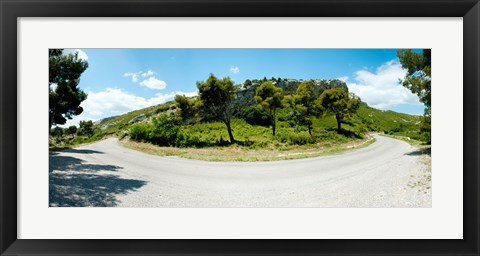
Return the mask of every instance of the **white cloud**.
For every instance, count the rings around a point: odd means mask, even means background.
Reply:
[[[144,77],[152,76],[155,72],[151,70],[148,70],[148,71],[141,74],[143,78]]]
[[[74,51],[78,54],[78,58],[83,60],[86,61],[88,60],[88,55],[86,53],[79,49],[77,49]]]
[[[370,106],[380,109],[386,109],[392,106],[402,104],[411,104],[420,105],[418,97],[409,90],[400,84],[400,79],[405,78],[406,71],[402,68],[401,64],[395,61],[390,61],[378,67],[374,73],[367,70],[360,70],[355,72],[355,83],[347,83],[349,90],[357,95]]]
[[[135,73],[127,72],[126,74],[125,72],[123,76],[126,77],[130,77],[132,82],[136,83],[138,80],[138,76],[140,72]]]
[[[144,78],[149,77],[150,77],[156,73],[152,70],[148,70],[145,72],[141,71],[137,72],[128,72],[124,73],[123,77],[130,77],[132,82],[136,83],[137,82],[138,82],[140,76]],[[147,80],[145,80],[141,82],[145,82]],[[159,79],[158,81],[160,81]],[[143,84],[142,86],[144,86]]]
[[[186,92],[179,91],[175,92],[175,95],[183,95],[187,97],[191,97],[199,95],[198,94],[198,92]]]
[[[147,87],[151,89],[154,89],[159,90],[164,89],[167,85],[165,81],[159,80],[154,77],[149,77],[149,78],[144,80],[141,82],[140,83],[141,86]]]
[[[348,82],[347,81],[349,77],[347,76],[341,76],[343,77],[338,77],[337,79],[344,82]]]
[[[135,110],[144,108],[155,105],[160,104],[173,99],[176,94],[184,95],[189,97],[197,95],[197,92],[187,92],[179,91],[167,93],[157,93],[154,97],[147,99],[130,93],[118,88],[107,88],[106,90],[99,92],[88,92],[88,98],[80,104],[84,110],[82,114],[73,118],[72,120],[67,120],[67,123],[61,127],[67,127],[71,125],[78,125],[79,122],[83,120],[99,120],[107,117],[119,115]]]
[[[238,74],[240,71],[239,67],[231,66],[230,68],[230,72],[234,74]]]

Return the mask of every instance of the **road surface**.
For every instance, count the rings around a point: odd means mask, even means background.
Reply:
[[[51,153],[49,157],[50,206],[76,206],[157,207],[431,207],[430,157],[423,154],[414,147],[403,141],[374,135],[377,141],[367,147],[348,151],[342,153],[314,158],[268,162],[211,162],[173,157],[161,157],[132,150],[119,145],[117,139],[111,138],[78,148]]]

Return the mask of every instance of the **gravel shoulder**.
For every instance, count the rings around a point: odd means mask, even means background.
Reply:
[[[77,148],[51,153],[49,173],[50,187],[50,206],[66,207],[70,206],[85,207],[97,206],[136,207],[370,207],[431,207],[431,164],[430,156],[403,141],[374,135],[377,141],[366,147],[331,155],[305,159],[265,162],[211,162],[173,157],[161,157],[140,152],[123,147],[113,138]]]

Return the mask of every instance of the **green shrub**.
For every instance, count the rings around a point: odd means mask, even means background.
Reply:
[[[289,142],[290,144],[301,145],[312,144],[316,142],[315,138],[310,136],[309,134],[299,133],[295,133],[297,134],[291,134],[289,138]]]
[[[181,128],[176,124],[174,119],[164,114],[160,114],[158,118],[154,118],[152,124],[150,131],[149,129],[148,141],[154,144],[162,146],[175,146],[176,142],[177,136]]]
[[[80,121],[78,131],[77,129],[77,134],[80,135],[88,136],[92,136],[94,132],[93,127],[93,123],[90,119],[89,121]]]
[[[159,113],[167,111],[170,107],[169,105],[165,104],[161,105],[154,111],[155,114],[159,114]]]
[[[77,131],[77,127],[73,125],[71,126],[69,126],[67,130],[67,133],[70,134],[75,134]]]
[[[51,129],[51,131],[50,135],[58,137],[61,137],[64,133],[64,129],[60,127],[56,126],[56,127]]]
[[[148,124],[143,123],[139,123],[131,126],[129,134],[130,138],[136,141],[148,141],[149,132],[151,128],[152,127]]]
[[[251,105],[245,109],[243,114],[245,121],[251,125],[269,126],[271,123],[271,119],[269,114],[265,109],[258,105]]]

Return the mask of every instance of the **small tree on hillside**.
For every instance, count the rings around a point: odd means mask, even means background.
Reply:
[[[93,127],[93,123],[90,119],[89,121],[80,121],[78,131],[77,129],[77,134],[82,135],[88,136],[92,136],[94,132]]]
[[[199,90],[198,106],[203,109],[204,116],[207,113],[214,118],[220,120],[226,125],[231,144],[235,142],[231,127],[231,119],[233,118],[234,106],[233,102],[236,95],[235,87],[233,81],[228,77],[220,79],[216,78],[212,73],[205,82],[197,82],[197,87]]]
[[[177,104],[177,105],[180,110],[180,115],[184,123],[188,123],[195,115],[195,102],[194,100],[189,98],[184,95],[179,95],[177,94],[174,99]]]
[[[326,113],[332,114],[336,117],[337,125],[337,132],[341,134],[341,123],[347,118],[348,118],[357,111],[360,106],[360,100],[354,97],[350,97],[349,93],[342,89],[338,88],[334,88],[325,90],[320,96],[317,101],[318,106]]]
[[[264,108],[269,111],[271,119],[272,129],[272,134],[275,135],[276,123],[276,113],[277,109],[282,107],[282,100],[283,98],[282,89],[273,85],[273,82],[268,81],[261,84],[261,86],[256,89],[256,93],[255,100]]]
[[[298,86],[296,94],[292,97],[293,96],[285,96],[284,104],[293,108],[292,112],[288,114],[296,124],[307,126],[310,136],[312,136],[312,120],[314,116],[318,116],[321,111],[319,107],[315,104],[316,98],[313,85],[311,82],[303,82]]]
[[[252,85],[252,81],[248,79],[244,82],[244,88],[247,88],[251,86]]]
[[[72,135],[76,133],[77,131],[77,127],[74,125],[70,126],[69,126],[67,130],[68,134]]]

